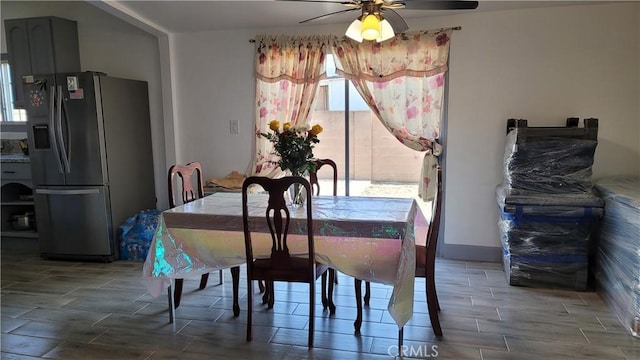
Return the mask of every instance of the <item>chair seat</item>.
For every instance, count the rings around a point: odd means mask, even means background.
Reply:
[[[290,257],[290,266],[281,269],[275,268],[272,264],[272,259],[268,258],[264,259],[255,259],[253,263],[253,278],[257,280],[288,281],[309,282],[308,263],[308,258],[294,257]],[[328,270],[328,266],[316,262],[316,279]],[[297,274],[292,277],[293,273]]]

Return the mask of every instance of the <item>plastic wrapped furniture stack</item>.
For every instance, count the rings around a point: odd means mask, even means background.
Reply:
[[[598,292],[608,305],[617,315],[625,327],[636,337],[640,337],[640,177],[617,177],[604,179],[596,182],[596,188],[605,202],[605,213],[602,224],[597,254],[597,265],[596,276]]]
[[[575,118],[568,118],[566,127],[527,127],[527,120],[509,120],[507,124],[507,134],[504,161],[504,182],[497,189],[497,199],[500,212],[499,227],[503,252],[504,268],[509,284],[536,287],[560,288],[585,291],[591,287],[592,261],[594,250],[594,241],[603,211],[603,201],[594,194],[591,178],[591,169],[597,144],[597,119],[585,119],[583,128],[577,127],[579,120]]]

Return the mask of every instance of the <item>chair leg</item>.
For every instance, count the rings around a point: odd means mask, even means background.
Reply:
[[[239,298],[239,286],[240,270],[239,265],[230,269],[232,277],[233,297],[233,309],[234,317],[238,317],[240,313]]]
[[[426,281],[426,293],[428,309],[430,319],[434,333],[438,337],[442,337],[442,330],[440,325],[438,313],[438,309],[435,285],[435,281]]]
[[[266,281],[265,280],[264,286],[264,290],[262,298],[262,304],[266,304],[269,302],[270,292],[269,287],[269,283]],[[259,282],[260,284],[260,281]]]
[[[426,282],[433,284],[433,289],[432,293],[435,300],[437,311],[441,310],[438,299],[437,295],[437,291],[435,285],[435,259],[428,268],[429,271],[425,279]]]
[[[223,284],[223,271],[221,270],[219,270],[219,284]]]
[[[205,288],[208,280],[209,274],[210,273],[206,273],[201,276],[201,280],[200,282],[199,289],[201,290]]]
[[[355,287],[355,291],[357,310],[357,316],[355,322],[354,321],[355,334],[360,334],[360,332],[362,321],[362,291],[361,287],[362,283],[362,280],[356,279],[354,278]]]
[[[401,352],[397,355],[401,356],[404,354],[402,354],[403,338],[403,328],[402,326],[399,330],[398,337],[398,351]]]
[[[323,306],[323,310],[327,310],[329,303],[328,305],[327,294],[327,272],[325,271],[321,276],[321,292],[322,296],[321,297],[321,301]]]
[[[370,283],[371,282],[367,281],[365,283],[365,289],[364,304],[365,306],[369,306],[371,294]]]
[[[434,295],[436,306],[439,313],[441,310],[441,306],[440,308],[439,301],[437,295],[437,291],[435,290],[435,286],[434,289]]]
[[[252,301],[253,290],[252,281],[249,279],[247,279],[247,285],[248,289],[247,296],[248,303],[247,304],[247,327],[246,340],[251,342],[252,338]]]
[[[333,301],[334,284],[336,276],[336,271],[333,269],[329,269],[329,276],[328,283],[329,281],[328,290],[328,304],[330,312],[330,316],[335,315],[336,307]]]
[[[174,297],[174,309],[177,309],[179,306],[181,301],[181,297],[183,288],[183,279],[175,279],[174,284],[175,282]]]
[[[260,293],[264,293],[265,289],[265,286],[263,282],[261,281],[263,280],[258,280],[259,290]]]
[[[314,331],[315,309],[315,279],[312,279],[309,284],[310,288],[309,289],[309,324],[308,347],[312,348],[314,344]]]
[[[268,309],[272,309],[274,305],[275,300],[275,296],[274,281],[269,281],[268,284],[269,294],[268,305]]]

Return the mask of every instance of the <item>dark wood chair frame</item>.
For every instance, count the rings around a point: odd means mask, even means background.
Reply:
[[[320,186],[317,175],[318,170],[326,165],[332,169],[333,189],[333,196],[337,196],[338,179],[337,166],[333,160],[329,159],[316,159],[315,164],[316,168],[315,172],[309,172],[309,182],[312,190],[312,194],[316,196],[320,194]],[[335,314],[336,309],[334,304],[327,301],[327,297],[325,295],[325,290],[323,290],[323,305],[324,309],[329,308],[331,315]],[[259,289],[260,293],[263,293],[263,303],[268,303],[270,294],[265,291],[265,286],[262,281],[258,281]],[[323,289],[326,288],[328,273],[336,271],[333,269],[329,268],[328,272],[322,275],[322,279]],[[334,284],[338,284],[337,274],[334,274]],[[367,300],[367,306],[368,304],[368,298]]]
[[[243,184],[242,194],[243,224],[245,240],[248,291],[247,296],[248,303],[247,316],[247,341],[252,341],[253,280],[263,280],[266,286],[265,292],[269,294],[268,308],[272,308],[274,299],[274,281],[301,282],[309,284],[309,329],[308,346],[313,348],[315,307],[315,281],[328,270],[328,266],[315,262],[315,255],[313,229],[311,186],[303,177],[291,176],[275,179],[264,177],[253,176],[246,179]],[[299,183],[306,188],[306,225],[307,235],[308,257],[298,257],[290,255],[287,243],[291,221],[290,212],[286,204],[284,194],[293,183]],[[264,217],[266,224],[258,223],[259,219],[252,218],[251,225],[249,220],[248,197],[248,188],[253,185],[260,185],[269,195],[268,205]],[[253,257],[252,231],[263,226],[270,232],[272,241],[271,256],[265,259],[257,259]],[[329,302],[332,303],[333,283],[333,275],[329,274]]]
[[[333,190],[333,196],[337,196],[338,178],[337,165],[333,160],[329,159],[317,159],[315,162],[316,169],[315,172],[309,172],[309,180],[312,190],[313,194],[316,196],[320,194],[320,184],[317,176],[317,172],[324,166],[328,166],[332,170]],[[330,308],[330,313],[335,315],[335,307]],[[323,283],[327,282],[326,275],[323,275],[322,279]],[[338,280],[337,275],[334,275],[335,282],[333,283],[338,284]],[[332,269],[329,269],[330,272],[336,270]]]
[[[425,277],[425,291],[429,316],[434,334],[438,337],[443,336],[438,313],[441,309],[439,303],[435,283],[435,264],[438,236],[440,224],[443,193],[442,176],[441,166],[437,166],[437,189],[436,196],[432,205],[432,216],[427,233],[425,257],[424,261],[425,267],[418,266],[420,262],[416,261],[416,270],[415,277]],[[360,328],[362,321],[361,281],[356,279],[356,280],[357,318],[354,324],[356,333],[360,333]],[[403,328],[399,329],[398,344],[399,348],[402,348],[403,338]]]
[[[177,164],[170,167],[168,173],[168,189],[170,208],[177,207],[177,202],[175,190],[176,188],[176,175],[181,178],[180,191],[182,203],[185,204],[204,197],[203,176],[202,165],[198,162],[191,162],[185,165],[181,165]],[[239,278],[239,265],[230,269],[232,274],[234,294],[234,315],[238,316],[240,311],[238,298]],[[182,279],[174,279],[173,309],[177,309],[180,306],[184,280]],[[199,289],[205,289],[209,275],[208,273],[201,276],[201,280],[199,285]],[[221,285],[223,282],[223,274],[221,269],[218,276]],[[193,176],[197,177],[195,183],[196,187],[194,190]],[[171,304],[171,289],[169,289],[169,300]]]

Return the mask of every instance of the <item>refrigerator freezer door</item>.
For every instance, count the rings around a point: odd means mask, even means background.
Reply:
[[[66,185],[78,186],[85,185],[102,185],[108,183],[103,120],[100,96],[99,77],[89,72],[73,74],[57,74],[58,91],[61,95],[62,101],[61,111],[57,119],[58,124],[62,130],[63,143],[60,150],[66,170]],[[77,90],[69,90],[68,81],[69,77],[77,78],[76,83]]]
[[[109,192],[107,186],[83,187],[70,187],[40,187],[35,190],[36,211],[38,215],[38,231],[40,235],[40,242],[41,252],[44,257],[54,257],[73,259],[85,259],[100,258],[106,260],[112,260],[115,255],[115,248],[109,201]]]

